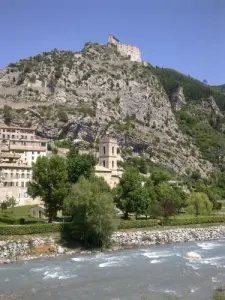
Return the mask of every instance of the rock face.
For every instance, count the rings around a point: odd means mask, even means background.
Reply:
[[[185,98],[183,91],[183,88],[181,87],[179,87],[176,92],[174,92],[171,98],[171,100],[172,106],[175,111],[178,111],[187,104]]]
[[[221,114],[222,115],[219,108],[214,99],[211,95],[208,99],[202,101],[202,107],[205,109],[209,109],[213,111],[213,112],[217,114]]]
[[[212,168],[210,163],[202,159],[198,149],[193,145],[191,139],[186,137],[179,129],[169,98],[158,78],[155,74],[151,65],[133,62],[118,53],[114,47],[101,46],[97,44],[88,43],[81,52],[77,53],[55,50],[22,60],[0,71],[0,106],[8,105],[13,108],[11,112],[11,124],[17,126],[34,127],[39,135],[49,138],[60,139],[67,138],[80,139],[91,143],[104,134],[112,134],[119,139],[119,144],[128,146],[141,154],[144,150],[154,163],[159,163],[168,167],[179,173],[184,174],[189,170],[199,170],[204,177]],[[172,104],[178,111],[185,103],[185,98],[181,86],[172,98]],[[4,113],[0,112],[0,121],[4,121]]]

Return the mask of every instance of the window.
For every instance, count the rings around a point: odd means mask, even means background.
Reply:
[[[46,143],[41,143],[41,146],[44,147],[46,146]]]
[[[20,197],[20,192],[19,194],[19,199]]]
[[[32,160],[34,160],[34,156],[32,156]]]
[[[16,186],[18,187],[18,182],[16,182]]]
[[[19,173],[16,173],[16,178],[19,178]]]
[[[112,168],[114,168],[114,161],[112,161]]]
[[[30,174],[27,174],[27,178],[30,178]]]
[[[103,165],[105,168],[105,160],[103,160]]]
[[[3,134],[3,138],[5,138],[5,134]]]
[[[21,182],[21,187],[24,187],[24,182]]]
[[[15,145],[16,144],[14,140],[13,142],[11,143]]]
[[[114,147],[112,147],[112,154],[114,154]]]
[[[34,151],[32,151],[32,155],[34,155]]]
[[[13,173],[11,173],[11,179],[13,177]]]
[[[24,178],[24,173],[22,173],[21,176],[21,178]]]
[[[106,152],[105,145],[103,148],[103,152],[105,155]]]
[[[12,135],[12,139],[13,138],[16,136]]]

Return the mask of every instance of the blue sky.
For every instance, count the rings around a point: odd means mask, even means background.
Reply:
[[[225,84],[225,0],[0,0],[0,68],[4,67],[9,63],[55,48],[76,51],[81,49],[85,43],[91,41],[106,44],[109,32],[120,38],[120,42],[134,44],[141,49],[143,59],[154,65],[172,68],[201,80],[206,79],[209,84]]]

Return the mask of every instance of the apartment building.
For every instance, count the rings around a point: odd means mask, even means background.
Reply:
[[[39,137],[35,135],[35,130],[30,128],[23,128],[8,126],[4,124],[0,124],[0,202],[5,200],[7,196],[11,197],[12,196],[16,198],[18,205],[36,204],[41,203],[39,199],[34,200],[27,194],[27,187],[28,183],[32,178],[32,163],[35,162],[38,156],[43,156],[47,155],[47,146],[48,140]]]

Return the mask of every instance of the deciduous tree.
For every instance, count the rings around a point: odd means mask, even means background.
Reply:
[[[63,203],[64,198],[67,196],[69,188],[68,179],[68,174],[65,159],[57,155],[54,155],[50,158],[43,156],[38,156],[36,163],[34,163],[32,167],[33,175],[32,180],[28,186],[28,194],[32,196],[33,198],[40,197],[45,204],[46,212],[49,218],[50,223],[56,216],[58,211],[62,209]]]
[[[199,192],[193,192],[190,196],[187,201],[187,211],[192,214],[195,214],[196,216],[203,215],[210,215],[212,211],[213,206],[208,197],[205,193]]]
[[[73,217],[72,228],[72,236],[73,238],[82,242],[87,246],[107,246],[109,243],[111,235],[115,229],[114,224],[114,219],[116,212],[113,202],[113,198],[109,186],[105,183],[103,178],[98,178],[93,176],[89,179],[81,177],[76,184],[73,185],[69,194],[65,201],[65,211]]]
[[[79,154],[79,153],[78,149],[72,148],[71,148],[67,156],[68,179],[71,184],[76,183],[81,176],[83,176],[88,179],[93,172],[94,167],[96,163],[96,160],[94,156],[87,154]]]

